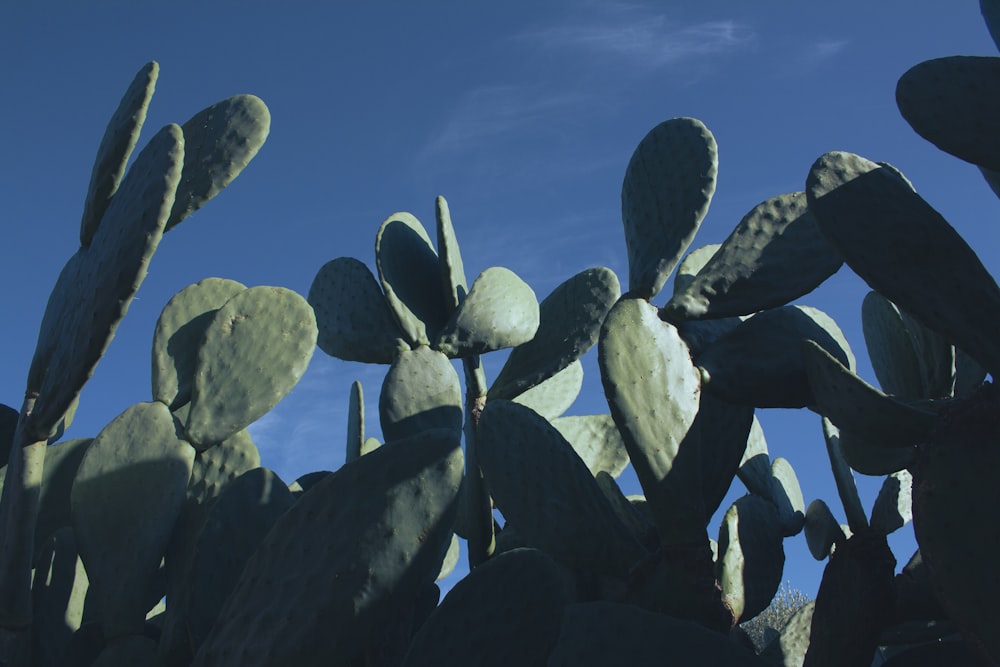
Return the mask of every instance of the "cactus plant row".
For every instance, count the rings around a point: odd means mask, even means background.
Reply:
[[[970,658],[998,665],[996,588],[987,573],[1000,535],[990,519],[1000,500],[989,478],[997,462],[997,390],[985,379],[1000,367],[995,336],[1000,290],[974,252],[895,167],[843,152],[826,153],[804,172],[803,190],[772,196],[749,211],[722,244],[691,249],[716,189],[719,147],[704,122],[682,116],[659,123],[640,140],[624,172],[621,215],[630,268],[624,287],[612,270],[598,266],[571,276],[540,302],[528,284],[506,267],[490,267],[469,283],[448,201],[435,200],[435,242],[415,214],[394,212],[376,230],[374,272],[359,259],[339,256],[320,268],[307,295],[211,277],[183,289],[164,306],[152,342],[151,397],[130,407],[93,438],[60,441],[83,387],[123,318],[163,234],[219,193],[253,157],[269,132],[268,109],[254,96],[232,97],[154,135],[126,173],[159,72],[151,62],[129,86],[101,144],[84,208],[79,248],[60,275],[43,318],[22,409],[0,412],[0,451],[8,454],[0,505],[0,665],[291,665],[636,664],[866,665],[888,645],[899,665]],[[344,466],[287,482],[266,468],[246,428],[274,407],[301,379],[317,347],[330,356],[388,367],[377,400],[381,442],[368,433],[361,383],[351,386]],[[991,140],[998,96],[993,59],[945,58],[910,69],[896,88],[900,110],[921,136],[974,165],[995,185],[1000,159]],[[846,524],[822,498],[808,503],[790,461],[770,457],[756,409],[807,408],[823,416],[813,438],[828,454]],[[738,626],[767,609],[782,583],[785,541],[802,535],[825,568],[819,593],[759,653]],[[855,354],[836,323],[819,309],[796,303],[845,264],[873,288],[861,307],[866,343],[881,389],[858,378]],[[594,346],[608,411],[564,417],[582,387],[580,358]],[[912,521],[919,549],[899,575],[885,536]],[[443,599],[435,582],[453,566],[461,537],[472,569]],[[863,509],[853,472],[886,476],[873,508]],[[627,498],[614,478],[631,465],[644,493]],[[496,378],[488,378],[481,356],[510,350]],[[996,4],[982,0],[983,14],[995,29]],[[745,494],[721,508],[737,479]]]

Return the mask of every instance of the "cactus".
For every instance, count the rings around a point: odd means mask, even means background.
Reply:
[[[999,538],[989,516],[998,501],[986,476],[996,467],[997,389],[982,380],[1000,367],[994,336],[1000,292],[973,252],[896,167],[844,153],[826,153],[809,170],[804,191],[774,196],[752,208],[723,243],[688,252],[714,195],[719,150],[708,127],[693,118],[674,118],[656,126],[638,143],[622,182],[622,218],[630,267],[626,294],[609,268],[593,267],[566,280],[543,300],[508,268],[490,267],[469,284],[447,200],[435,200],[436,242],[413,214],[388,215],[375,234],[375,272],[357,259],[338,257],[320,268],[305,300],[288,289],[209,278],[181,290],[162,311],[152,343],[152,402],[133,405],[92,439],[56,443],[164,233],[206,203],[253,158],[269,131],[267,108],[254,96],[232,97],[158,133],[125,174],[159,70],[154,62],[140,70],[107,128],[85,203],[78,250],[60,275],[45,313],[22,411],[0,410],[0,452],[10,453],[0,501],[0,615],[4,664],[282,665],[287,664],[658,664],[666,653],[698,664],[869,664],[876,648],[962,633],[946,650],[997,662],[995,587],[982,579]],[[383,445],[367,434],[361,384],[350,387],[345,463],[337,472],[315,471],[289,485],[265,468],[246,428],[285,396],[306,371],[315,347],[342,359],[388,366],[378,400]],[[994,186],[1000,182],[996,147],[963,131],[991,125],[993,59],[956,58],[922,64],[904,75],[896,91],[902,113],[921,135],[980,168]],[[807,505],[790,461],[770,456],[755,410],[770,407],[807,407],[823,415],[823,437],[847,524],[820,498]],[[768,608],[783,578],[784,541],[802,533],[817,560],[828,559],[819,595],[757,657],[734,626]],[[860,380],[851,348],[835,322],[818,309],[790,302],[810,293],[844,262],[874,288],[862,306],[866,343],[881,389]],[[583,385],[581,357],[595,344],[608,413],[566,416]],[[897,578],[886,537],[912,518],[921,550]],[[466,538],[472,570],[440,603],[436,584],[457,561],[458,534]],[[863,509],[851,470],[887,476],[870,513]],[[737,477],[747,492],[727,508],[713,541],[710,523]],[[631,464],[644,493],[627,499],[614,478]],[[491,384],[480,357],[505,348],[511,353]],[[674,274],[673,293],[662,306],[653,303]],[[915,630],[908,612],[941,624]],[[944,112],[963,119],[957,128],[939,121]],[[931,278],[923,259],[941,258]],[[996,3],[982,3],[995,25]]]

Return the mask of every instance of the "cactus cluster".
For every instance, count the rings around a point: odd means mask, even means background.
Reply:
[[[269,131],[268,109],[253,96],[232,97],[156,134],[125,174],[159,70],[153,62],[140,71],[115,113],[99,150],[80,228],[81,249],[66,263],[46,308],[21,410],[0,409],[0,451],[7,456],[0,507],[0,665],[53,665],[539,665],[596,664],[869,665],[878,650],[894,665],[1000,663],[996,584],[986,575],[1000,535],[990,518],[1000,499],[987,477],[998,464],[998,391],[985,378],[999,370],[1000,290],[969,247],[896,168],[846,153],[823,154],[808,171],[803,191],[775,195],[751,209],[722,244],[690,250],[715,191],[719,153],[712,132],[696,118],[674,118],[657,125],[639,142],[624,173],[621,208],[630,275],[624,290],[610,268],[592,268],[570,277],[542,300],[508,268],[488,267],[469,285],[447,200],[435,201],[436,244],[416,216],[401,211],[386,218],[375,235],[375,273],[357,258],[334,258],[319,270],[306,298],[287,289],[209,278],[181,290],[162,310],[152,344],[151,400],[129,407],[94,438],[60,441],[79,395],[134,296],[162,234],[216,196],[254,156]],[[344,466],[286,482],[265,467],[246,429],[296,386],[317,347],[338,359],[388,365],[377,403],[382,442],[367,434],[361,384],[351,386]],[[1000,181],[1000,158],[993,144],[998,58],[951,58],[919,64],[899,79],[898,106],[916,131],[943,149],[979,166],[994,189]],[[756,409],[805,407],[818,413],[846,525],[821,498],[808,504],[790,462],[769,455]],[[766,610],[782,584],[785,541],[801,534],[825,569],[817,601],[804,607],[759,651],[738,626]],[[814,307],[795,304],[846,263],[873,288],[862,306],[866,344],[881,390],[857,377],[854,353],[833,319]],[[580,358],[595,346],[608,412],[564,417],[583,385]],[[919,549],[899,575],[885,537],[913,519]],[[454,568],[461,537],[472,569],[442,600],[436,581]],[[864,511],[852,472],[886,476],[874,507]],[[490,382],[480,357],[506,348],[507,362]],[[631,465],[644,493],[626,497],[615,480]],[[746,492],[711,523],[737,478]],[[983,14],[994,31],[1000,8],[983,0]],[[673,294],[654,304],[672,276]]]

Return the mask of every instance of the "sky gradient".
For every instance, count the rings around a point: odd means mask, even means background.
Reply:
[[[529,283],[541,299],[563,280],[590,266],[605,266],[628,278],[620,210],[620,185],[630,154],[647,131],[667,117],[694,116],[710,127],[720,146],[719,182],[713,205],[692,248],[722,241],[746,212],[769,196],[802,189],[811,162],[829,150],[846,150],[899,167],[997,273],[997,201],[975,168],[936,150],[912,131],[896,110],[893,93],[897,77],[921,60],[955,54],[996,54],[974,2],[852,0],[836,3],[711,1],[490,3],[448,2],[309,3],[217,2],[134,3],[99,1],[90,3],[0,2],[0,123],[2,220],[3,344],[0,350],[0,402],[18,407],[48,292],[78,243],[79,220],[93,159],[107,122],[136,71],[151,59],[162,67],[140,146],[168,121],[182,123],[205,106],[236,93],[253,93],[268,103],[272,116],[270,137],[252,164],[222,195],[165,237],[135,302],[86,390],[69,437],[90,437],[132,403],[150,399],[150,345],[158,312],[174,292],[209,275],[293,289],[304,295],[319,268],[332,257],[353,256],[374,267],[374,232],[395,211],[409,211],[431,226],[436,194],[448,197],[469,280],[489,266],[506,266]],[[358,378],[366,389],[367,413],[374,418],[384,367],[341,362],[317,352],[306,376],[286,400],[251,428],[265,464],[289,482],[308,471],[337,468],[342,461],[349,385]],[[816,415],[807,411],[758,410],[773,455],[790,459],[808,500],[823,497],[843,521]],[[855,350],[862,376],[874,383],[861,335],[860,302],[868,288],[846,268],[800,301],[834,316]],[[800,536],[786,540],[786,580],[814,597],[822,571]],[[584,393],[569,414],[607,412],[593,352],[585,360]],[[913,552],[912,528],[906,526],[892,541],[901,568]],[[865,506],[870,509],[879,480],[861,480]],[[487,372],[495,376],[504,355],[486,357]]]

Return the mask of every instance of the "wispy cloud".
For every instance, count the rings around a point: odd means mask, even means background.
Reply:
[[[550,118],[581,102],[582,96],[576,93],[547,91],[540,86],[528,85],[488,85],[473,89],[464,95],[445,124],[434,133],[421,151],[421,157],[425,158],[479,146],[485,142],[495,140],[509,134],[520,132],[526,127],[546,122]]]
[[[801,51],[797,56],[786,61],[782,74],[803,74],[808,73],[824,65],[844,52],[850,42],[842,39],[831,39],[812,42],[801,47]]]
[[[627,60],[643,69],[658,68],[692,58],[728,52],[744,48],[753,43],[756,34],[751,27],[729,20],[715,21],[684,25],[671,22],[666,15],[631,12],[617,12],[610,20],[606,17],[587,22],[538,28],[524,33],[520,37],[530,40],[541,48],[591,53],[600,57],[614,57]]]

